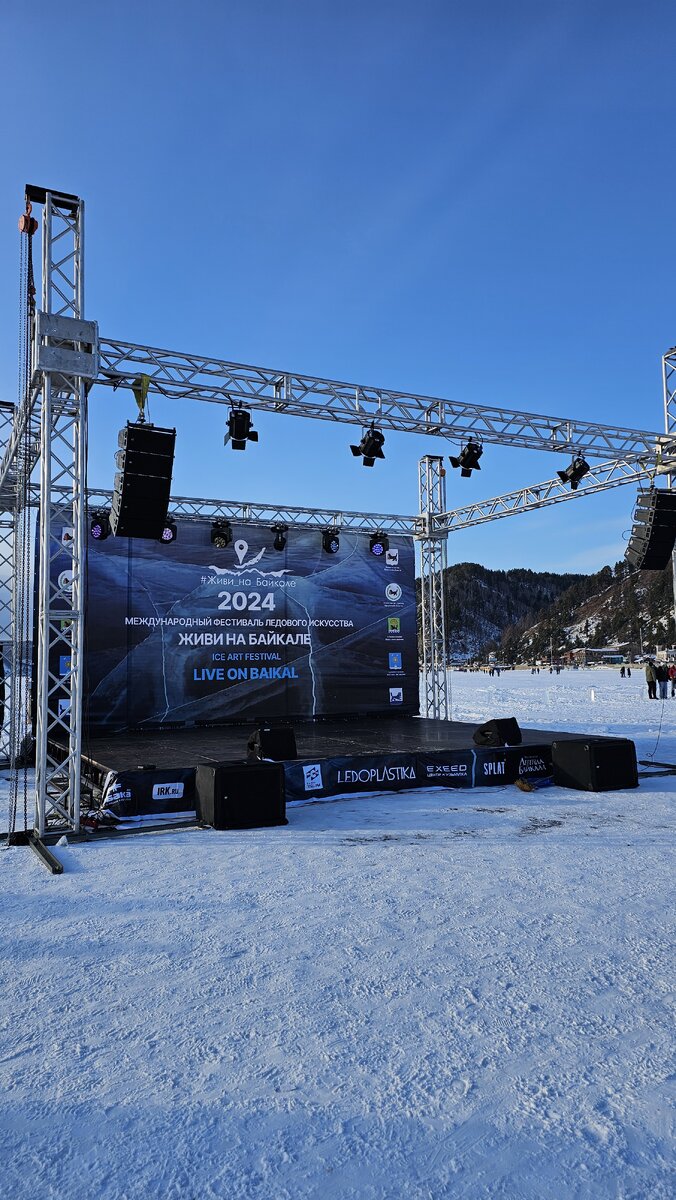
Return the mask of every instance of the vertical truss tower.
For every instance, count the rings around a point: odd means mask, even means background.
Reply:
[[[446,566],[446,531],[435,532],[434,518],[445,512],[445,475],[442,456],[424,456],[419,463],[419,506],[423,530],[420,540],[421,574],[422,709],[426,716],[441,719],[450,719],[446,655],[446,639],[444,589],[444,570]]]
[[[87,383],[96,377],[96,325],[84,321],[84,202],[76,197],[29,187],[26,199],[43,205],[41,310],[35,316],[32,375],[26,403],[31,410],[39,404],[40,419],[37,452],[40,464],[39,575],[36,599],[37,669],[35,833],[42,838],[48,826],[80,830],[80,757],[82,730],[83,570],[85,511]]]
[[[663,356],[663,381],[665,432],[676,439],[676,347],[674,347]],[[674,617],[676,621],[676,551],[672,557],[673,586],[674,598]],[[668,479],[668,486],[673,489],[676,485],[676,476],[669,474]]]

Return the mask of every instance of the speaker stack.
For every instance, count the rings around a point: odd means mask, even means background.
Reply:
[[[634,567],[645,570],[661,570],[668,566],[676,539],[676,491],[652,490],[638,496],[631,536],[625,552],[625,559]]]
[[[110,525],[114,535],[141,538],[160,539],[165,525],[169,503],[176,433],[175,429],[162,429],[143,423],[127,423],[126,428],[120,431],[118,437],[119,449],[115,457],[117,467],[110,516]]]
[[[297,758],[297,749],[295,735],[293,728],[289,726],[272,726],[265,724],[261,724],[248,741],[247,749],[251,760],[272,760],[276,761],[293,760]]]

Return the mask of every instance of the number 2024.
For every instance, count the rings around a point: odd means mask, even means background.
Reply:
[[[236,592],[220,591],[218,595],[221,602],[218,606],[219,610],[233,611],[240,611],[247,610],[253,612],[265,610],[273,611],[275,606],[274,601],[274,593],[269,592],[262,596],[260,592]]]

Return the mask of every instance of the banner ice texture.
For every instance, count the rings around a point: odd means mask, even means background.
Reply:
[[[322,549],[321,530],[290,530],[284,552],[273,550],[274,532],[262,526],[233,525],[233,542],[223,550],[211,544],[211,522],[179,522],[177,540],[167,545],[140,539],[114,538],[88,544],[86,689],[85,701],[90,731],[118,731],[153,725],[312,717],[367,713],[418,713],[419,707],[414,551],[411,539],[392,537],[388,554],[372,555],[368,536],[341,532],[339,552],[331,556]]]

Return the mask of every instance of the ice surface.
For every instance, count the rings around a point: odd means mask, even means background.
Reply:
[[[593,794],[555,789],[525,795],[513,787],[400,793],[295,807],[289,827],[245,832],[173,832],[57,848],[65,873],[51,878],[28,849],[1,852],[3,1005],[0,1019],[1,1195],[14,1198],[229,1200],[378,1200],[504,1197],[525,1199],[673,1197],[669,1087],[673,1087],[672,926],[674,776],[641,781],[640,790]],[[676,762],[676,700],[648,701],[641,674],[623,682],[613,670],[453,677],[453,716],[467,721],[514,714],[521,724],[634,737],[641,759],[651,752],[661,761]]]

